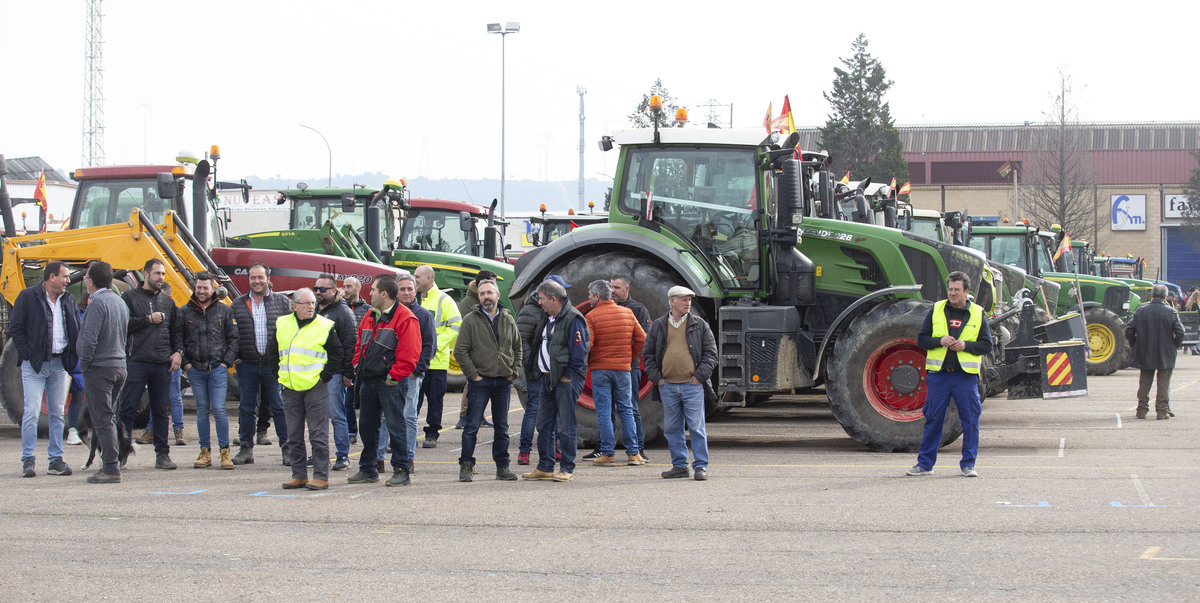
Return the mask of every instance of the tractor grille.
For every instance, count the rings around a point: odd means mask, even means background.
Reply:
[[[875,284],[864,287],[869,291],[874,291],[888,287],[888,280],[879,264],[871,254],[863,250],[842,246],[841,251],[854,262],[862,266],[861,273],[861,277],[864,281],[868,281]]]
[[[747,336],[747,353],[749,365],[753,367],[770,367],[775,365],[778,355],[779,337],[769,337]]]

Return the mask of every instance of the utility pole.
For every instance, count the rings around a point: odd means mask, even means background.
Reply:
[[[579,112],[579,163],[578,186],[578,211],[582,212],[585,206],[585,114],[584,97],[587,92],[587,88],[581,85],[577,85],[577,93],[580,99]]]
[[[86,28],[84,84],[85,106],[83,118],[83,146],[82,161],[85,166],[103,165],[105,159],[104,143],[103,74],[103,62],[101,21],[102,17],[101,6],[102,0],[86,0]]]

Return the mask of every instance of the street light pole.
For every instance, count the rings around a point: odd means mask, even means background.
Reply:
[[[502,38],[502,87],[501,102],[502,108],[501,131],[501,167],[500,190],[500,217],[506,217],[505,204],[505,132],[506,128],[505,117],[505,84],[506,74],[505,39],[508,34],[517,33],[521,30],[519,22],[506,22],[503,27],[498,23],[488,23],[487,28],[488,33],[499,34]]]
[[[322,133],[314,128],[303,124],[298,124],[302,127],[316,132],[326,144],[329,161],[328,173],[327,188],[331,188],[332,160],[331,150],[327,140]]]

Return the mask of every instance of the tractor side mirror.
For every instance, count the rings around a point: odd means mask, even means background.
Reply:
[[[182,188],[180,187],[172,174],[168,172],[157,173],[156,186],[157,192],[159,199],[172,199],[178,196],[182,193]],[[159,211],[162,211],[160,206]]]
[[[474,220],[472,214],[466,211],[459,211],[459,227],[461,231],[468,232],[474,230]]]
[[[352,213],[355,211],[356,203],[355,195],[351,192],[341,193],[340,199],[341,201],[341,208],[343,213]]]

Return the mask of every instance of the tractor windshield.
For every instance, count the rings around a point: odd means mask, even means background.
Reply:
[[[714,267],[723,287],[736,289],[757,288],[760,276],[757,231],[752,215],[757,206],[757,172],[755,168],[755,150],[751,148],[691,148],[673,147],[660,149],[648,147],[628,150],[619,200],[622,211],[669,225],[699,249]]]
[[[162,224],[166,210],[175,211],[193,231],[191,206],[182,206],[183,199],[190,199],[190,191],[180,198],[165,200],[158,196],[156,180],[151,178],[128,178],[130,179],[88,180],[81,182],[69,228],[76,229],[115,224],[128,221],[132,210],[138,207],[154,224]],[[211,208],[207,215],[208,227],[208,241],[200,241],[209,248],[223,246],[224,223]]]
[[[474,220],[475,231],[464,231],[460,229],[459,213],[454,211],[422,208],[414,208],[409,211],[404,223],[401,238],[401,247],[405,249],[428,251],[435,251],[477,256],[475,241],[482,241],[483,234],[480,220]]]
[[[364,234],[365,224],[363,204],[357,204],[352,212],[344,212],[340,198],[314,198],[310,199],[299,199],[294,203],[295,228],[304,229],[320,229],[327,221],[332,220],[335,227],[340,228],[347,223],[360,234]]]

